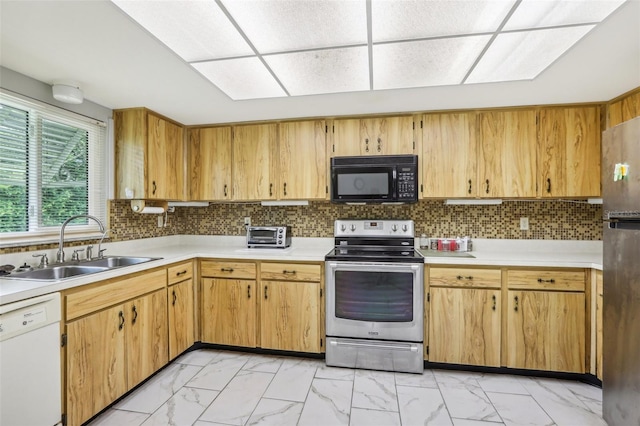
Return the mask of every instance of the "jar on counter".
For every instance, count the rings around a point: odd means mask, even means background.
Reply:
[[[419,245],[421,249],[429,249],[430,247],[429,238],[425,235],[427,234],[421,234],[419,242]]]

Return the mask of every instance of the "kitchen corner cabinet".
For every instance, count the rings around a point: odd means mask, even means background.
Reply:
[[[182,200],[185,194],[184,187],[184,154],[183,131],[182,126],[144,108],[114,110],[114,123],[116,170],[116,196],[120,199],[137,199]]]
[[[280,170],[279,199],[324,199],[328,198],[326,136],[326,125],[324,120],[317,120],[313,121],[307,121],[285,122],[280,124],[279,132],[280,140],[279,148]]]
[[[200,201],[215,201],[232,200],[232,149],[231,126],[224,127],[204,128],[194,128],[188,130],[189,173],[189,191],[191,200]]]
[[[469,268],[457,267],[429,267],[429,361],[436,362],[497,367],[501,365],[501,269]]]
[[[194,329],[195,327],[193,263],[190,261],[171,266],[167,269],[168,277],[168,290],[167,295],[169,334],[169,360],[172,360],[192,346],[195,341]]]
[[[392,116],[387,117],[335,120],[332,125],[333,139],[332,156],[386,155],[415,154],[414,135],[414,124],[412,116]]]
[[[585,299],[586,272],[582,270],[546,269],[509,269],[507,273],[508,303],[506,318],[507,342],[507,352],[506,367],[578,373],[585,373],[585,336],[586,332],[585,315]]]
[[[599,197],[601,193],[600,184],[601,175],[600,168],[601,147],[600,138],[600,109],[594,105],[590,107],[565,107],[543,108],[539,110],[538,135],[538,159],[539,165],[538,180],[539,196],[544,197]]]
[[[235,346],[256,347],[257,306],[256,295],[256,271],[257,267],[255,262],[207,261],[201,261],[201,274],[202,316],[201,325],[203,342]]]
[[[484,111],[480,112],[477,116],[479,157],[478,168],[479,191],[476,196],[487,198],[509,198],[536,197],[536,152],[537,148],[536,129],[536,112],[533,108],[532,109],[508,110]],[[422,144],[429,144],[426,139]]]
[[[319,353],[322,347],[321,336],[321,307],[322,303],[321,268],[320,264],[286,263],[266,263],[262,262],[260,270],[260,320],[260,344],[261,348],[303,352]]]
[[[233,200],[238,201],[276,200],[278,193],[278,177],[276,168],[278,167],[278,126],[275,122],[268,124],[234,126],[232,129],[233,137],[232,148]]]
[[[95,284],[86,289],[75,289],[64,293],[64,301],[66,313],[65,324],[66,343],[65,347],[66,395],[65,399],[67,424],[71,426],[80,425],[159,369],[168,363],[167,301],[166,292],[166,270],[162,269],[153,272],[137,274],[127,278]]]
[[[613,127],[621,123],[632,119],[636,117],[640,116],[640,88],[636,88],[635,90],[620,99],[608,105],[608,124],[607,128]]]
[[[457,198],[476,197],[478,190],[477,165],[476,116],[475,112],[462,112],[458,113],[425,114],[421,121],[422,140],[421,171],[423,184],[421,198],[443,198],[452,197]]]

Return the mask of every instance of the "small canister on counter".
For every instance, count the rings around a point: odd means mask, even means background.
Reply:
[[[439,239],[437,238],[431,238],[430,241],[430,249],[433,250],[438,250],[438,243]]]
[[[421,234],[420,238],[419,243],[421,249],[429,249],[430,247],[430,241],[426,234]]]

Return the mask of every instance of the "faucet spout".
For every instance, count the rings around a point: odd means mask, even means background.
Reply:
[[[69,222],[78,218],[85,218],[94,220],[98,225],[101,233],[105,233],[105,227],[103,223],[97,217],[90,215],[75,215],[65,220],[62,225],[60,231],[59,249],[56,255],[56,262],[61,263],[65,261],[64,244],[64,232],[66,227]]]

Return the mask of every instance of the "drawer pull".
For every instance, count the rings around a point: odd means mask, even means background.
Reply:
[[[456,278],[459,280],[465,279],[468,280],[473,280],[473,276],[464,276],[458,275]]]
[[[290,270],[283,270],[283,272],[282,273],[286,275],[286,274],[290,274],[294,275],[296,274],[296,270],[288,271]]]
[[[543,280],[542,278],[538,278],[537,281],[539,283],[555,283],[555,280],[553,279]]]
[[[518,296],[515,296],[514,298],[515,304],[514,309],[517,313],[518,310],[519,300]]]
[[[221,272],[227,272],[231,273],[235,270],[232,268],[221,268]]]
[[[136,322],[138,315],[137,309],[135,305],[134,304],[132,308],[133,316],[132,320],[132,324],[133,326]]]
[[[495,311],[496,309],[496,307],[497,299],[495,295],[492,296],[493,303],[492,310]]]
[[[182,270],[184,271],[178,272],[177,271],[176,276],[178,276],[178,277],[182,275],[187,274],[188,271],[186,270]]]
[[[125,320],[123,311],[119,311],[119,317],[120,321],[118,329],[121,330],[122,330],[125,324]]]
[[[173,290],[172,293],[173,300],[172,301],[172,306],[175,306],[177,300],[177,296],[175,290]]]

